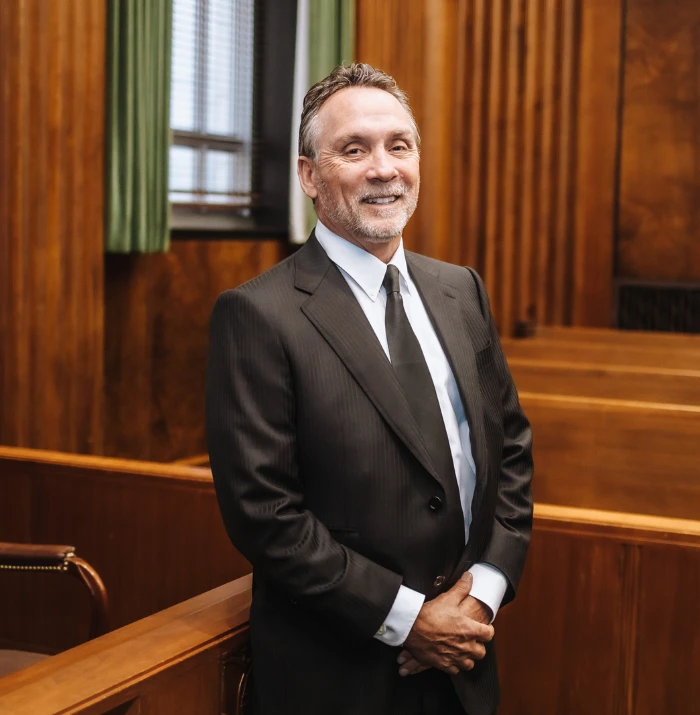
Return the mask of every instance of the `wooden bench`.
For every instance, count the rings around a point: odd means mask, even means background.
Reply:
[[[700,354],[700,335],[665,332],[643,331],[631,331],[611,329],[552,326],[537,326],[534,335],[534,339],[555,340],[579,344],[595,344],[651,348],[659,348],[672,350],[679,349],[692,350]]]
[[[514,358],[565,363],[582,363],[598,365],[610,365],[695,371],[700,369],[700,351],[687,347],[674,347],[660,341],[651,345],[633,344],[626,344],[622,341],[598,342],[566,340],[555,338],[527,338],[525,339],[504,339],[502,343],[505,354],[509,361]]]
[[[98,570],[106,585],[110,599],[112,627],[120,627],[250,572],[250,566],[231,545],[221,520],[210,470],[206,468],[124,460],[0,447],[0,541],[31,543],[71,543]],[[85,639],[87,604],[78,584],[53,582],[42,574],[0,573],[0,612],[17,611],[17,603],[23,604],[22,617],[0,620],[0,645],[50,652],[67,648]]]
[[[653,402],[659,402],[683,405],[700,405],[700,365],[695,370],[592,363],[548,360],[535,358],[509,357],[508,363],[518,389],[523,392]]]
[[[503,693],[499,715],[660,715],[686,715],[696,711],[700,688],[697,672],[700,637],[696,613],[700,595],[700,522],[576,509],[537,504],[529,558],[516,602],[500,611],[495,623]],[[238,715],[239,688],[245,664],[246,623],[250,598],[250,580],[246,577],[0,680],[0,711],[3,715],[108,714],[160,715],[164,713],[207,715]]]
[[[533,426],[535,467],[533,490],[536,501],[570,506],[642,513],[681,518],[696,518],[700,513],[700,407],[539,394],[520,392],[523,407]]]

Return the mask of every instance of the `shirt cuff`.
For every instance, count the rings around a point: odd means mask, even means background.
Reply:
[[[491,622],[495,619],[497,613],[507,589],[507,579],[500,570],[490,564],[482,563],[476,563],[469,570],[473,578],[473,582],[470,595],[479,600],[491,610],[492,615]]]
[[[423,605],[425,599],[425,595],[401,585],[391,609],[384,623],[374,637],[391,646],[399,646],[405,641]]]

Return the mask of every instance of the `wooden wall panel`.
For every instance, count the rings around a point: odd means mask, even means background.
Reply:
[[[501,332],[509,335],[518,321],[534,318],[541,324],[607,325],[611,324],[616,166],[617,161],[620,42],[622,0],[454,0],[417,0],[411,2],[359,0],[357,7],[357,57],[389,72],[408,93],[422,131],[422,193],[417,212],[406,231],[406,246],[435,258],[474,266],[483,274]]]
[[[110,602],[110,626],[115,629],[250,572],[250,565],[232,546],[222,523],[210,469],[0,447],[0,494],[9,496],[0,500],[0,541],[70,545],[98,571],[106,586]],[[86,590],[75,579],[51,572],[19,573],[0,569],[0,613],[15,613],[20,603],[26,617],[0,618],[0,643],[29,644],[48,651],[72,647],[86,638],[89,631],[89,607]],[[12,500],[16,494],[24,495],[21,501]]]
[[[83,452],[101,451],[103,316],[102,241],[102,174],[105,0],[4,0],[0,5],[0,404],[0,443]]]
[[[700,90],[697,48],[700,41],[700,4],[695,0],[627,0],[625,73],[618,259],[620,277],[646,280],[700,282],[700,140]]]
[[[105,285],[105,455],[168,462],[206,451],[204,432],[204,393],[209,314],[218,294],[253,278],[279,261],[285,250],[280,241],[172,241],[169,253],[142,255],[107,255]]]

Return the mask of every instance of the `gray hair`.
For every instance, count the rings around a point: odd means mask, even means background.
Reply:
[[[354,63],[348,66],[338,66],[325,78],[318,82],[309,89],[304,99],[299,132],[298,155],[316,159],[316,136],[317,132],[316,119],[321,106],[335,93],[347,87],[364,87],[381,89],[394,96],[408,113],[415,132],[417,146],[420,147],[420,134],[407,96],[398,86],[394,78],[368,64],[362,63]]]

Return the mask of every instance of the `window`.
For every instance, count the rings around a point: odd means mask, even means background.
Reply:
[[[249,215],[256,202],[253,182],[254,30],[254,0],[173,0],[172,78],[171,83],[171,138],[169,183],[174,227],[178,226],[177,216]]]

